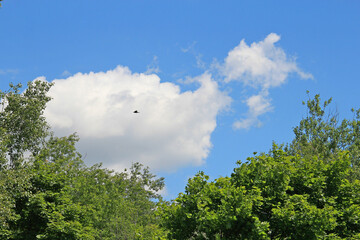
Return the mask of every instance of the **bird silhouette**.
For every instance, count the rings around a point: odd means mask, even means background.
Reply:
[[[136,110],[132,113],[139,113],[138,110]]]

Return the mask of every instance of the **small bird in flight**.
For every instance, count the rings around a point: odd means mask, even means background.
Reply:
[[[138,110],[136,110],[132,113],[139,113]]]

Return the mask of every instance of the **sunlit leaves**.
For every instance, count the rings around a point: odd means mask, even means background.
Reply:
[[[283,148],[275,144],[268,154],[264,153],[248,158],[246,162],[238,162],[239,166],[235,168],[231,177],[222,177],[209,182],[209,177],[202,172],[190,179],[184,193],[180,193],[178,197],[170,203],[163,205],[161,213],[163,221],[162,225],[169,230],[169,238],[174,239],[358,239],[360,235],[360,175],[359,171],[360,145],[360,110],[351,110],[355,113],[353,120],[344,120],[340,122],[336,113],[327,113],[327,107],[331,103],[331,99],[321,104],[320,96],[316,95],[313,99],[307,101],[308,114],[294,130],[295,138],[292,143]]]
[[[28,84],[27,89],[21,92],[21,85],[11,85],[10,90],[0,93],[1,104],[0,121],[0,239],[12,240],[35,239],[49,240],[64,239],[74,240],[87,239],[163,239],[164,231],[159,227],[157,218],[154,214],[157,203],[161,198],[158,192],[164,185],[164,178],[158,178],[140,164],[135,162],[129,171],[118,173],[102,168],[100,164],[88,168],[83,162],[81,156],[77,151],[75,145],[79,139],[76,133],[66,137],[56,137],[50,130],[43,115],[46,104],[50,99],[46,94],[52,84],[42,81],[36,81]]]

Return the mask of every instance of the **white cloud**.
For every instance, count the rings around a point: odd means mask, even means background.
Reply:
[[[273,87],[277,87],[285,83],[291,73],[297,73],[301,78],[306,79],[313,78],[313,76],[300,70],[296,63],[295,58],[288,57],[282,48],[275,46],[275,43],[280,40],[280,36],[274,33],[270,33],[263,41],[252,43],[249,47],[243,39],[239,45],[229,52],[224,61],[224,64],[220,66],[220,71],[224,77],[226,82],[234,81],[234,80],[242,82],[246,86],[260,90],[259,94],[249,97],[246,102],[249,108],[248,117],[247,119],[243,119],[234,123],[234,128],[249,128],[253,126],[261,126],[261,123],[258,118],[260,115],[264,114],[272,109],[270,101],[272,99],[268,97],[269,89]]]
[[[262,122],[257,117],[268,112],[272,110],[273,108],[271,105],[271,99],[267,98],[267,96],[263,93],[262,93],[258,95],[254,95],[250,97],[246,100],[246,103],[249,109],[247,118],[239,120],[234,122],[233,127],[237,129],[248,129],[254,126],[258,127],[262,126]]]
[[[249,86],[265,88],[276,87],[284,83],[290,73],[298,73],[301,78],[312,78],[311,74],[304,73],[298,68],[294,59],[292,58],[288,58],[285,53],[280,47],[276,47],[274,44],[280,40],[280,36],[274,33],[270,33],[264,40],[257,43],[252,43],[249,47],[243,39],[239,45],[229,52],[222,69],[221,69],[226,81],[238,80]]]
[[[193,91],[182,92],[176,83],[162,82],[156,74],[159,70],[156,55],[145,73],[133,73],[126,67],[119,66],[112,70],[105,72],[78,73],[74,75],[54,80],[55,84],[49,93],[53,98],[46,110],[45,115],[58,136],[62,136],[77,132],[81,139],[78,146],[88,164],[103,162],[104,166],[118,170],[128,167],[133,162],[140,162],[154,170],[164,170],[171,171],[183,166],[196,165],[202,164],[207,157],[212,146],[210,138],[216,126],[216,118],[220,111],[230,106],[231,98],[225,93],[220,91],[217,83],[207,71],[203,75],[193,78],[186,77],[183,83],[198,83],[199,87]],[[233,127],[239,129],[247,129],[261,126],[260,116],[273,110],[268,90],[273,87],[277,87],[285,83],[291,73],[296,73],[302,78],[312,78],[311,74],[304,73],[298,67],[293,57],[289,58],[281,48],[274,45],[281,39],[277,34],[271,33],[262,41],[248,45],[242,40],[239,45],[229,52],[219,69],[226,82],[235,81],[240,81],[246,86],[256,89],[257,93],[252,95],[245,100],[248,110],[244,118],[234,122]],[[204,67],[199,54],[197,56],[198,65]],[[194,44],[183,52],[192,51]],[[138,110],[140,114],[134,114],[133,110]]]
[[[166,186],[165,185],[162,189],[157,192],[157,194],[159,194],[164,198],[169,196],[169,192]]]
[[[271,106],[269,98],[268,100],[264,95],[254,95],[247,99],[247,105],[249,106],[250,112],[253,116],[258,116],[263,114],[271,110]]]
[[[198,42],[194,41],[186,47],[185,48],[181,48],[181,51],[184,53],[186,53],[190,51],[193,51],[195,46],[197,43]]]
[[[67,70],[66,70],[60,75],[63,77],[67,77],[71,76],[71,73]]]
[[[179,167],[187,165],[200,165],[208,155],[211,145],[210,136],[216,126],[216,117],[220,111],[229,105],[231,99],[219,90],[216,82],[212,79],[210,74],[206,73],[194,79],[200,86],[194,91],[181,92],[178,85],[168,82],[160,82],[160,78],[154,74],[133,73],[126,67],[119,66],[113,70],[95,73],[91,72],[87,74],[78,73],[65,79],[54,80],[55,84],[48,93],[54,98],[48,105],[45,114],[46,118],[58,135],[67,135],[73,132],[77,132],[81,139],[78,146],[87,163],[104,162],[104,166],[120,170],[133,162],[138,161],[157,170],[174,170]],[[140,114],[134,114],[133,110],[138,110]]]
[[[154,56],[152,62],[147,66],[147,70],[146,70],[145,74],[150,74],[154,73],[156,74],[160,72],[159,63],[158,57],[156,56]]]
[[[249,129],[255,125],[258,127],[260,127],[262,125],[260,121],[256,118],[243,118],[245,119],[238,120],[233,123],[233,127],[236,129]]]
[[[14,74],[14,75],[19,73],[19,70],[17,69],[0,69],[0,75],[13,74]]]
[[[202,69],[206,69],[207,67],[206,68],[206,64],[202,59],[202,55],[200,54],[196,54],[198,55],[195,55],[196,60],[196,64],[197,68]]]

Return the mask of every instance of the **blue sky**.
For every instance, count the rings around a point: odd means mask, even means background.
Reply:
[[[313,94],[320,93],[323,99],[333,97],[334,101],[333,107],[343,117],[351,117],[350,108],[359,108],[360,99],[358,70],[360,65],[360,2],[355,0],[339,1],[213,1],[209,0],[155,1],[75,0],[52,1],[44,0],[4,0],[0,12],[0,88],[6,89],[9,82],[24,83],[39,78],[57,83],[51,93],[54,99],[49,105],[46,115],[58,135],[64,135],[76,130],[80,136],[79,150],[83,153],[85,163],[104,162],[105,166],[120,169],[127,166],[131,161],[141,161],[150,166],[157,174],[166,178],[167,198],[173,198],[184,189],[187,179],[202,170],[214,178],[231,174],[237,160],[244,160],[254,152],[268,151],[273,141],[281,143],[292,140],[292,130],[306,113],[301,101],[307,99],[306,90]],[[136,107],[141,114],[131,114]]]

